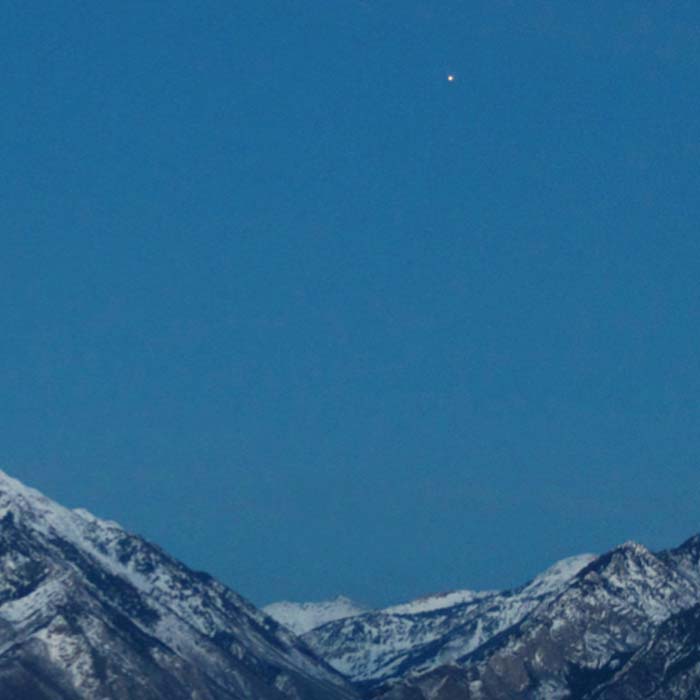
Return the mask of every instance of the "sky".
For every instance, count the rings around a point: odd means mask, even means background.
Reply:
[[[518,585],[562,556],[605,550],[630,538],[661,549],[700,531],[700,235],[700,5],[696,2],[334,0],[50,2],[9,1],[0,10],[0,468],[66,505],[84,507],[158,543],[194,568],[208,571],[255,602],[321,600],[341,594],[378,606],[455,588],[502,588]]]

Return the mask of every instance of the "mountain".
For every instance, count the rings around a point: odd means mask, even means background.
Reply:
[[[584,555],[563,560],[520,588],[510,591],[456,591],[430,596],[380,610],[367,610],[345,598],[310,604],[276,603],[261,611],[208,575],[191,570],[145,540],[83,510],[68,510],[0,472],[0,698],[11,700],[407,700],[700,700],[700,535],[673,549],[655,553],[631,541],[600,556]]]
[[[678,698],[684,700],[700,700],[700,603],[673,615],[662,623],[650,641],[637,650],[615,673],[612,678],[589,694],[587,700],[666,700]],[[677,570],[692,582],[700,576],[700,536],[694,536],[677,548],[658,554],[660,559]]]
[[[298,637],[207,574],[192,571],[155,546],[108,521],[101,520],[82,510],[68,510],[0,472],[0,697],[16,700],[244,700],[350,700],[357,697],[349,685]]]
[[[581,570],[554,595],[547,595],[519,621],[487,640],[481,646],[450,659],[449,663],[422,673],[410,673],[385,689],[384,700],[450,700],[454,698],[488,700],[586,699],[596,697],[648,644],[653,646],[667,621],[693,608],[700,600],[700,571],[692,567],[693,556],[688,547],[656,555],[637,543],[626,543],[593,561]],[[607,700],[647,696],[628,695],[631,679],[639,676],[645,667],[659,684],[662,679],[638,657],[638,662],[603,696]],[[685,693],[662,697],[685,700]]]
[[[264,606],[263,611],[296,634],[301,635],[326,623],[362,614],[369,609],[343,596],[339,596],[331,601],[299,603],[284,601]]]
[[[422,598],[408,603],[331,622],[312,630],[303,636],[311,647],[330,664],[364,689],[373,690],[411,674],[423,673],[451,662],[478,647],[499,633],[517,623],[544,600],[555,597],[576,574],[596,558],[592,555],[582,555],[561,561],[521,588],[506,592],[461,590]]]
[[[323,623],[303,634],[303,639],[332,666],[349,677],[366,698],[381,700],[637,700],[700,700],[700,536],[695,536],[675,549],[654,553],[638,543],[628,542],[600,556],[584,555],[563,560],[518,589],[503,592],[462,590],[431,596],[380,610],[370,611]]]

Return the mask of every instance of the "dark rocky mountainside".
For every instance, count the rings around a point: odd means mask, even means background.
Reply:
[[[589,694],[586,700],[664,700],[668,698],[683,698],[687,700],[697,700],[700,696],[700,605],[675,615],[663,623],[651,641],[634,654],[615,674],[611,679]]]

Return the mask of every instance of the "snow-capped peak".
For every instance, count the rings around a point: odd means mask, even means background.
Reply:
[[[597,558],[595,554],[582,554],[563,559],[556,563],[546,570],[537,576],[525,587],[524,592],[534,597],[548,594],[561,589],[565,584],[573,579],[576,575]]]
[[[645,546],[637,542],[632,540],[628,540],[615,548],[614,552],[623,552],[632,554],[637,555],[646,556],[651,554],[650,550]]]
[[[368,608],[344,596],[339,596],[332,600],[316,602],[299,603],[284,601],[271,604],[263,608],[264,612],[295,633],[300,635],[324,624],[337,620],[356,616],[368,611]]]

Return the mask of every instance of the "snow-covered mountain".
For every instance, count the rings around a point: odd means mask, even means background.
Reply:
[[[146,541],[123,530],[118,524],[101,520],[82,510],[70,511],[0,472],[0,697],[16,700],[193,700],[241,700],[246,697],[261,700],[348,700],[356,696],[348,684],[295,635],[208,575],[192,571]]]
[[[302,637],[335,668],[349,677],[366,697],[387,700],[529,700],[686,700],[700,697],[700,537],[693,537],[678,548],[654,554],[640,544],[628,542],[601,556],[584,555],[562,560],[519,589],[503,592],[466,590],[431,596],[381,610],[370,611],[320,624]]]
[[[299,603],[284,601],[264,606],[263,611],[285,626],[296,634],[301,635],[324,624],[345,618],[356,616],[368,611],[368,608],[359,604],[344,596],[339,596],[331,601]]]
[[[422,673],[447,663],[475,649],[499,633],[517,623],[545,599],[556,596],[578,572],[596,558],[592,555],[582,555],[559,562],[521,589],[505,592],[464,590],[429,597],[325,624],[307,633],[303,638],[331,665],[363,688],[372,689],[410,674]]]
[[[280,603],[267,608],[281,623],[205,574],[192,571],[146,541],[83,510],[67,510],[0,472],[0,698],[15,700],[381,700],[700,700],[700,535],[674,549],[657,553],[630,541],[601,556],[585,555],[563,560],[518,589],[502,592],[465,590],[430,596],[381,610],[367,610],[347,599],[311,604]]]
[[[554,595],[548,594],[520,620],[475,648],[455,656],[446,664],[423,672],[411,670],[401,680],[383,688],[385,700],[451,700],[455,698],[490,700],[588,699],[600,696],[608,700],[648,696],[632,694],[627,679],[643,677],[644,657],[613,685],[607,686],[634,655],[653,647],[666,622],[692,608],[700,601],[700,570],[689,565],[694,556],[692,544],[657,556],[637,543],[627,543],[592,561],[577,573]],[[691,696],[676,691],[663,697],[669,700],[683,700]],[[658,674],[645,680],[652,685],[663,682]]]

